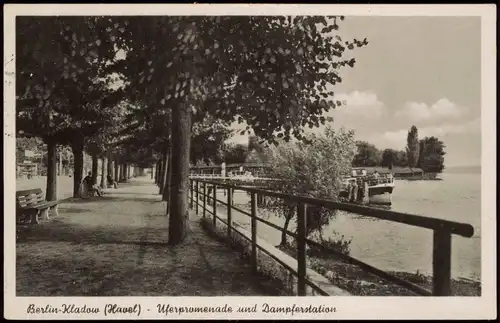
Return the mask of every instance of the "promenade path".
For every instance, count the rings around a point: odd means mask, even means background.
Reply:
[[[252,277],[250,265],[240,258],[238,253],[227,246],[208,237],[201,227],[196,216],[191,213],[189,238],[181,245],[173,247],[168,245],[168,219],[165,215],[165,203],[160,201],[157,188],[149,177],[133,178],[115,190],[109,188],[103,198],[96,197],[84,200],[78,199],[67,199],[59,207],[59,216],[32,227],[18,227],[16,247],[16,284],[17,296],[238,296],[279,295],[270,282],[260,277]]]

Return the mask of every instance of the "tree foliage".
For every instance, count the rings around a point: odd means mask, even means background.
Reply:
[[[350,172],[351,165],[356,149],[353,132],[336,132],[328,126],[324,134],[319,136],[311,135],[307,138],[310,144],[299,142],[281,143],[277,147],[273,147],[268,151],[267,158],[269,168],[266,175],[273,178],[281,179],[277,182],[273,182],[273,189],[284,193],[333,200],[338,198],[342,185],[342,178]],[[331,218],[335,216],[335,212],[310,206],[307,212],[307,235],[318,233],[321,237],[323,228],[328,225]],[[284,230],[286,230],[291,220],[296,218],[296,203],[289,201],[283,201],[279,199],[271,199],[266,206],[285,218]],[[286,243],[286,236],[282,235],[282,244]]]
[[[380,165],[382,160],[382,154],[374,145],[364,141],[360,141],[356,142],[357,152],[353,159],[352,164],[355,167],[371,167]]]
[[[48,150],[53,153],[57,144],[70,144],[74,150],[75,158],[74,195],[78,196],[81,178],[82,152],[86,137],[93,136],[108,126],[114,115],[114,106],[121,94],[109,87],[109,80],[103,70],[104,66],[115,58],[116,51],[112,39],[108,36],[105,26],[108,21],[99,17],[73,17],[61,16],[55,17],[27,16],[16,18],[16,62],[17,66],[16,81],[16,121],[17,131],[23,135],[42,138],[49,146]],[[47,196],[55,197],[55,177],[49,176],[47,183]],[[55,157],[49,166],[51,175],[55,175]]]
[[[246,122],[256,135],[269,142],[277,143],[277,139],[288,141],[293,137],[302,140],[305,126],[314,127],[327,122],[321,115],[341,103],[334,101],[331,87],[341,82],[340,68],[354,65],[355,60],[347,54],[349,50],[366,45],[366,40],[343,40],[337,31],[343,17],[303,16],[288,17],[280,16],[164,16],[160,17],[122,16],[118,17],[72,17],[28,18],[18,27],[21,32],[17,40],[18,52],[21,56],[17,63],[26,68],[19,75],[17,93],[21,108],[18,115],[21,127],[26,131],[33,130],[33,135],[54,138],[61,142],[71,138],[74,151],[80,161],[84,138],[93,137],[86,148],[100,150],[102,143],[108,141],[100,131],[111,127],[116,105],[124,97],[140,107],[146,118],[172,118],[166,128],[172,133],[165,136],[160,127],[152,126],[155,121],[149,121],[146,130],[136,132],[150,138],[155,130],[161,133],[158,140],[148,142],[153,146],[162,146],[169,139],[174,150],[172,186],[172,203],[180,207],[172,209],[170,230],[186,231],[174,221],[185,221],[187,206],[184,194],[188,179],[188,165],[192,137],[191,124],[204,121],[207,116],[229,123],[236,115],[239,121]],[[118,75],[126,89],[122,91],[110,91],[108,75]],[[116,60],[117,49],[123,49],[125,60]],[[178,239],[185,235],[170,232],[171,241]]]
[[[334,31],[338,29],[341,17],[268,17],[264,16],[192,17],[171,17],[136,17],[116,18],[119,26],[126,29],[120,36],[123,48],[127,49],[127,60],[115,66],[115,70],[125,75],[133,91],[132,96],[143,98],[145,93],[156,104],[168,105],[168,101],[185,101],[196,105],[196,113],[209,113],[223,120],[231,121],[237,115],[240,121],[245,121],[259,137],[273,142],[274,135],[288,139],[292,134],[299,138],[305,125],[313,127],[325,122],[319,115],[338,104],[332,100],[333,93],[326,88],[342,81],[338,70],[345,66],[353,66],[355,62],[353,58],[344,58],[346,51],[367,44],[366,40],[343,41]]]
[[[212,162],[219,164],[224,161],[221,155],[223,147],[225,146],[224,142],[230,137],[231,131],[229,128],[229,123],[218,120],[209,115],[206,115],[203,121],[193,124],[191,139],[192,142],[191,147],[190,158],[191,164],[195,165],[200,161],[205,164]]]
[[[388,167],[390,170],[394,166],[398,166],[398,151],[397,151],[393,149],[385,149],[382,153],[382,159],[380,165],[384,167]]]
[[[228,143],[224,146],[223,151],[223,158],[225,163],[228,164],[244,163],[246,160],[249,152],[247,146],[243,144],[240,144]]]
[[[418,130],[416,126],[412,126],[409,131],[407,137],[407,144],[406,149],[408,161],[408,166],[411,168],[415,168],[417,165],[419,158],[420,143],[419,141],[418,134]]]
[[[437,138],[432,136],[433,137],[426,137],[420,141],[420,145],[421,149],[420,151],[421,161],[420,167],[424,172],[429,173],[441,173],[444,169],[444,156],[446,153],[444,150],[445,146],[444,143]]]
[[[107,115],[112,109],[108,109],[112,92],[107,87],[107,83],[100,78],[103,65],[114,58],[115,52],[112,42],[106,36],[99,19],[86,17],[19,17],[16,21],[16,61],[18,73],[16,73],[17,121],[18,130],[29,135],[44,138],[55,136],[58,142],[67,142],[69,133],[95,134],[108,119]]]

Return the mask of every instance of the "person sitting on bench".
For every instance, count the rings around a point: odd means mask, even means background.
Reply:
[[[88,193],[89,192],[92,196],[95,192],[100,198],[102,195],[102,193],[97,185],[93,184],[92,175],[92,174],[90,171],[86,177],[85,177],[83,181]]]
[[[116,189],[118,188],[118,186],[117,182],[112,179],[111,175],[108,174],[107,176],[107,180],[108,186],[112,186],[111,185]]]

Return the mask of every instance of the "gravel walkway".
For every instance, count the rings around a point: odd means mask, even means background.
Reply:
[[[196,218],[190,219],[190,236],[183,245],[173,247],[167,245],[168,219],[164,214],[165,204],[160,201],[157,188],[147,176],[120,185],[117,190],[109,189],[104,197],[81,200],[69,200],[60,205],[58,217],[32,227],[18,226],[16,249],[16,284],[17,296],[239,296],[278,295],[266,281],[252,276],[249,265],[240,258],[237,252],[207,236]]]

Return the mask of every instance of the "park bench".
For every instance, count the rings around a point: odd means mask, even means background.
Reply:
[[[27,219],[32,224],[39,224],[39,215],[41,214],[45,220],[49,220],[49,210],[53,211],[53,215],[58,216],[58,212],[57,207],[60,202],[59,200],[53,201],[46,201],[40,188],[35,189],[23,190],[16,192],[16,213],[18,222],[24,223]]]

